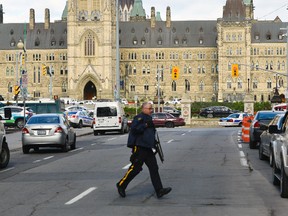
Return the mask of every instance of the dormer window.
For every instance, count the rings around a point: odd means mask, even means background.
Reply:
[[[149,31],[147,27],[145,30],[145,33],[148,33]]]
[[[12,28],[10,31],[10,35],[13,35],[14,34],[14,30]]]
[[[56,45],[56,41],[57,40],[53,39],[51,41],[51,46],[55,46]]]
[[[259,40],[260,39],[260,35],[258,34],[255,35],[255,40]]]
[[[278,37],[279,40],[283,40],[283,34],[279,34]]]
[[[158,45],[162,45],[162,39],[158,39],[157,43]]]
[[[172,30],[173,33],[176,33],[176,29],[175,26]]]
[[[270,33],[269,32],[266,36],[267,41],[268,40],[271,40],[271,36],[272,37]]]
[[[37,31],[37,34],[40,34],[41,32],[39,28]]]
[[[133,27],[131,30],[131,33],[135,33],[135,29]]]
[[[162,28],[159,28],[158,32],[159,30],[159,33],[162,33]]]
[[[133,45],[137,45],[138,43],[138,41],[135,37],[133,40]]]
[[[174,42],[175,45],[178,45],[179,43],[179,39],[175,39]]]
[[[37,47],[40,45],[40,41],[38,37],[35,41],[34,45]]]
[[[201,46],[204,42],[202,38],[199,39],[199,43]]]
[[[187,39],[185,37],[182,41],[182,44],[187,44]]]
[[[187,26],[186,31],[187,34],[188,32],[189,34],[190,30]]]
[[[142,45],[145,45],[146,44],[146,40],[144,39],[142,39],[141,42]]]

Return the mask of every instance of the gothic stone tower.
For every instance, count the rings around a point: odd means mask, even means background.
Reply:
[[[78,99],[91,99],[94,97],[101,98],[113,98],[115,82],[116,48],[116,26],[115,1],[111,0],[68,0],[68,16],[67,20],[68,32],[68,46],[67,50],[68,54],[68,80],[69,96]]]

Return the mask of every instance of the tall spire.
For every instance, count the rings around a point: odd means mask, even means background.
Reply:
[[[4,12],[3,14],[3,8],[1,3],[0,5],[0,24],[3,24],[3,16]]]
[[[131,12],[130,19],[131,20],[146,20],[146,16],[145,9],[144,10],[142,0],[135,0],[133,8]]]

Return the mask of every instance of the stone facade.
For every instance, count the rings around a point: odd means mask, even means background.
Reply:
[[[267,101],[271,99],[277,81],[277,88],[280,94],[284,94],[287,85],[285,76],[287,68],[286,57],[286,38],[282,35],[287,32],[279,29],[287,27],[287,23],[282,22],[279,18],[271,21],[260,21],[254,19],[253,0],[228,0],[223,8],[223,17],[213,21],[173,21],[171,17],[172,10],[167,6],[166,21],[158,19],[154,7],[151,8],[151,14],[149,20],[143,15],[141,19],[133,18],[127,21],[120,17],[119,30],[120,58],[120,96],[132,100],[136,95],[141,99],[153,100],[157,93],[157,86],[160,85],[160,93],[165,101],[175,97],[181,98],[185,92],[193,101],[243,101],[248,91],[253,95],[255,101]],[[13,99],[13,87],[16,83],[16,70],[21,78],[20,69],[27,69],[28,75],[28,95],[33,98],[45,98],[51,96],[49,91],[50,77],[42,74],[42,67],[45,63],[53,72],[52,80],[53,90],[52,95],[75,98],[80,100],[95,98],[114,98],[116,78],[116,27],[115,0],[68,0],[61,20],[50,24],[50,12],[46,8],[44,23],[35,23],[35,12],[31,8],[29,24],[20,23],[14,24],[0,24],[0,68],[1,80],[0,93],[8,100]],[[120,1],[120,15],[132,10],[134,1]],[[26,62],[21,67],[20,55],[25,51],[17,49],[17,43],[19,39],[26,42],[25,47]],[[171,71],[174,66],[178,66],[180,70],[180,76],[178,80],[173,80]],[[231,68],[234,63],[239,64],[239,77],[232,77]],[[138,7],[142,7],[142,0],[136,0]],[[17,54],[20,61],[15,61]]]

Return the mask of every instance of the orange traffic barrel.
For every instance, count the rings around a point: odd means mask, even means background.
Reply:
[[[250,125],[252,121],[252,119],[255,117],[251,116],[247,116],[243,118],[242,125],[242,141],[246,143],[249,143],[250,139]]]

